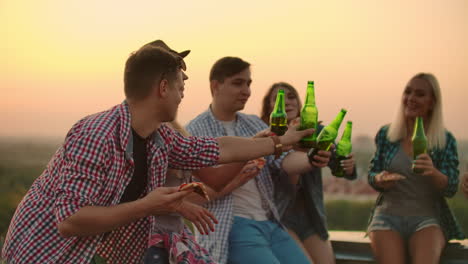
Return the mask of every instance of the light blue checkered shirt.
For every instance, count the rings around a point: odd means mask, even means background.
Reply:
[[[221,264],[227,263],[229,243],[228,238],[233,222],[234,217],[233,212],[233,198],[232,193],[206,204],[206,208],[214,214],[219,222],[215,227],[215,231],[207,235],[202,235],[197,232],[197,241],[206,249],[207,249],[214,259]],[[262,203],[270,214],[271,218],[279,223],[279,215],[273,199],[273,185],[272,174],[285,176],[285,172],[281,170],[281,163],[286,154],[275,160],[273,156],[265,156],[267,165],[261,170],[259,175],[255,178],[257,186],[262,197]],[[227,135],[222,123],[216,119],[210,109],[204,112],[188,123],[186,127],[187,131],[194,136],[200,136],[219,137]],[[268,127],[261,119],[254,115],[248,115],[241,113],[236,113],[237,117],[234,129],[236,136],[251,137]]]

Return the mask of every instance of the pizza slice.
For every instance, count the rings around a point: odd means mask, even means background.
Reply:
[[[260,170],[265,166],[266,162],[266,160],[265,159],[261,157],[262,158],[258,158],[254,160],[253,161],[259,170]]]
[[[206,190],[205,186],[200,182],[193,182],[189,183],[185,183],[179,186],[179,191],[186,190],[193,188],[195,193],[197,193],[208,201],[210,201],[210,199]]]

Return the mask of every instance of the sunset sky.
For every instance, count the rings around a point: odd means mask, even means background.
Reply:
[[[208,83],[208,74],[211,66],[218,59],[225,56],[238,56],[252,64],[252,94],[244,113],[259,114],[262,96],[273,82],[286,81],[296,86],[303,100],[308,79],[316,82],[316,99],[320,119],[327,123],[344,107],[348,109],[347,120],[354,120],[354,135],[374,135],[380,126],[392,121],[405,85],[414,74],[421,71],[434,73],[440,80],[446,126],[459,139],[468,139],[467,101],[468,95],[468,0],[361,0],[257,1],[253,0],[221,1],[191,1],[49,0],[0,0],[0,49],[0,82],[2,102],[0,108],[0,137],[64,137],[69,128],[83,116],[107,109],[123,100],[123,70],[125,61],[131,51],[152,40],[162,39],[176,50],[193,50],[186,60],[188,65],[185,97],[179,109],[179,120],[184,124],[207,108],[211,99]]]

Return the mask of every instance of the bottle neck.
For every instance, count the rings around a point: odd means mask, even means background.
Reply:
[[[352,124],[351,122],[347,122],[345,129],[342,136],[341,140],[344,140],[351,141],[352,128]]]
[[[275,105],[273,111],[275,113],[280,113],[285,112],[285,108],[284,93],[281,93],[279,92],[276,99]]]
[[[314,85],[312,84],[308,84],[307,89],[306,96],[305,105],[314,105],[315,107],[315,96]]]
[[[336,117],[330,124],[330,126],[334,127],[337,131],[338,130],[343,120],[346,113],[346,111],[342,110],[341,110]]]
[[[425,133],[424,128],[423,118],[419,117],[417,117],[415,122],[413,134],[413,137],[425,137]]]

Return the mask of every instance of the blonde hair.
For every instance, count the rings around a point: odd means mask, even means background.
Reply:
[[[428,120],[424,120],[425,126],[427,128],[426,132],[426,136],[428,140],[428,149],[437,148],[444,148],[446,143],[445,129],[442,112],[442,100],[440,88],[438,81],[434,75],[430,73],[418,73],[410,79],[409,83],[414,79],[421,79],[427,81],[432,89],[432,93],[434,101],[433,108],[429,114]],[[407,136],[407,125],[405,119],[403,102],[401,102],[394,121],[390,125],[387,137],[392,143],[400,140]]]
[[[189,132],[184,129],[182,125],[180,125],[177,121],[173,120],[173,121],[166,123],[170,126],[175,130],[181,134],[185,137],[187,137],[191,136]]]

